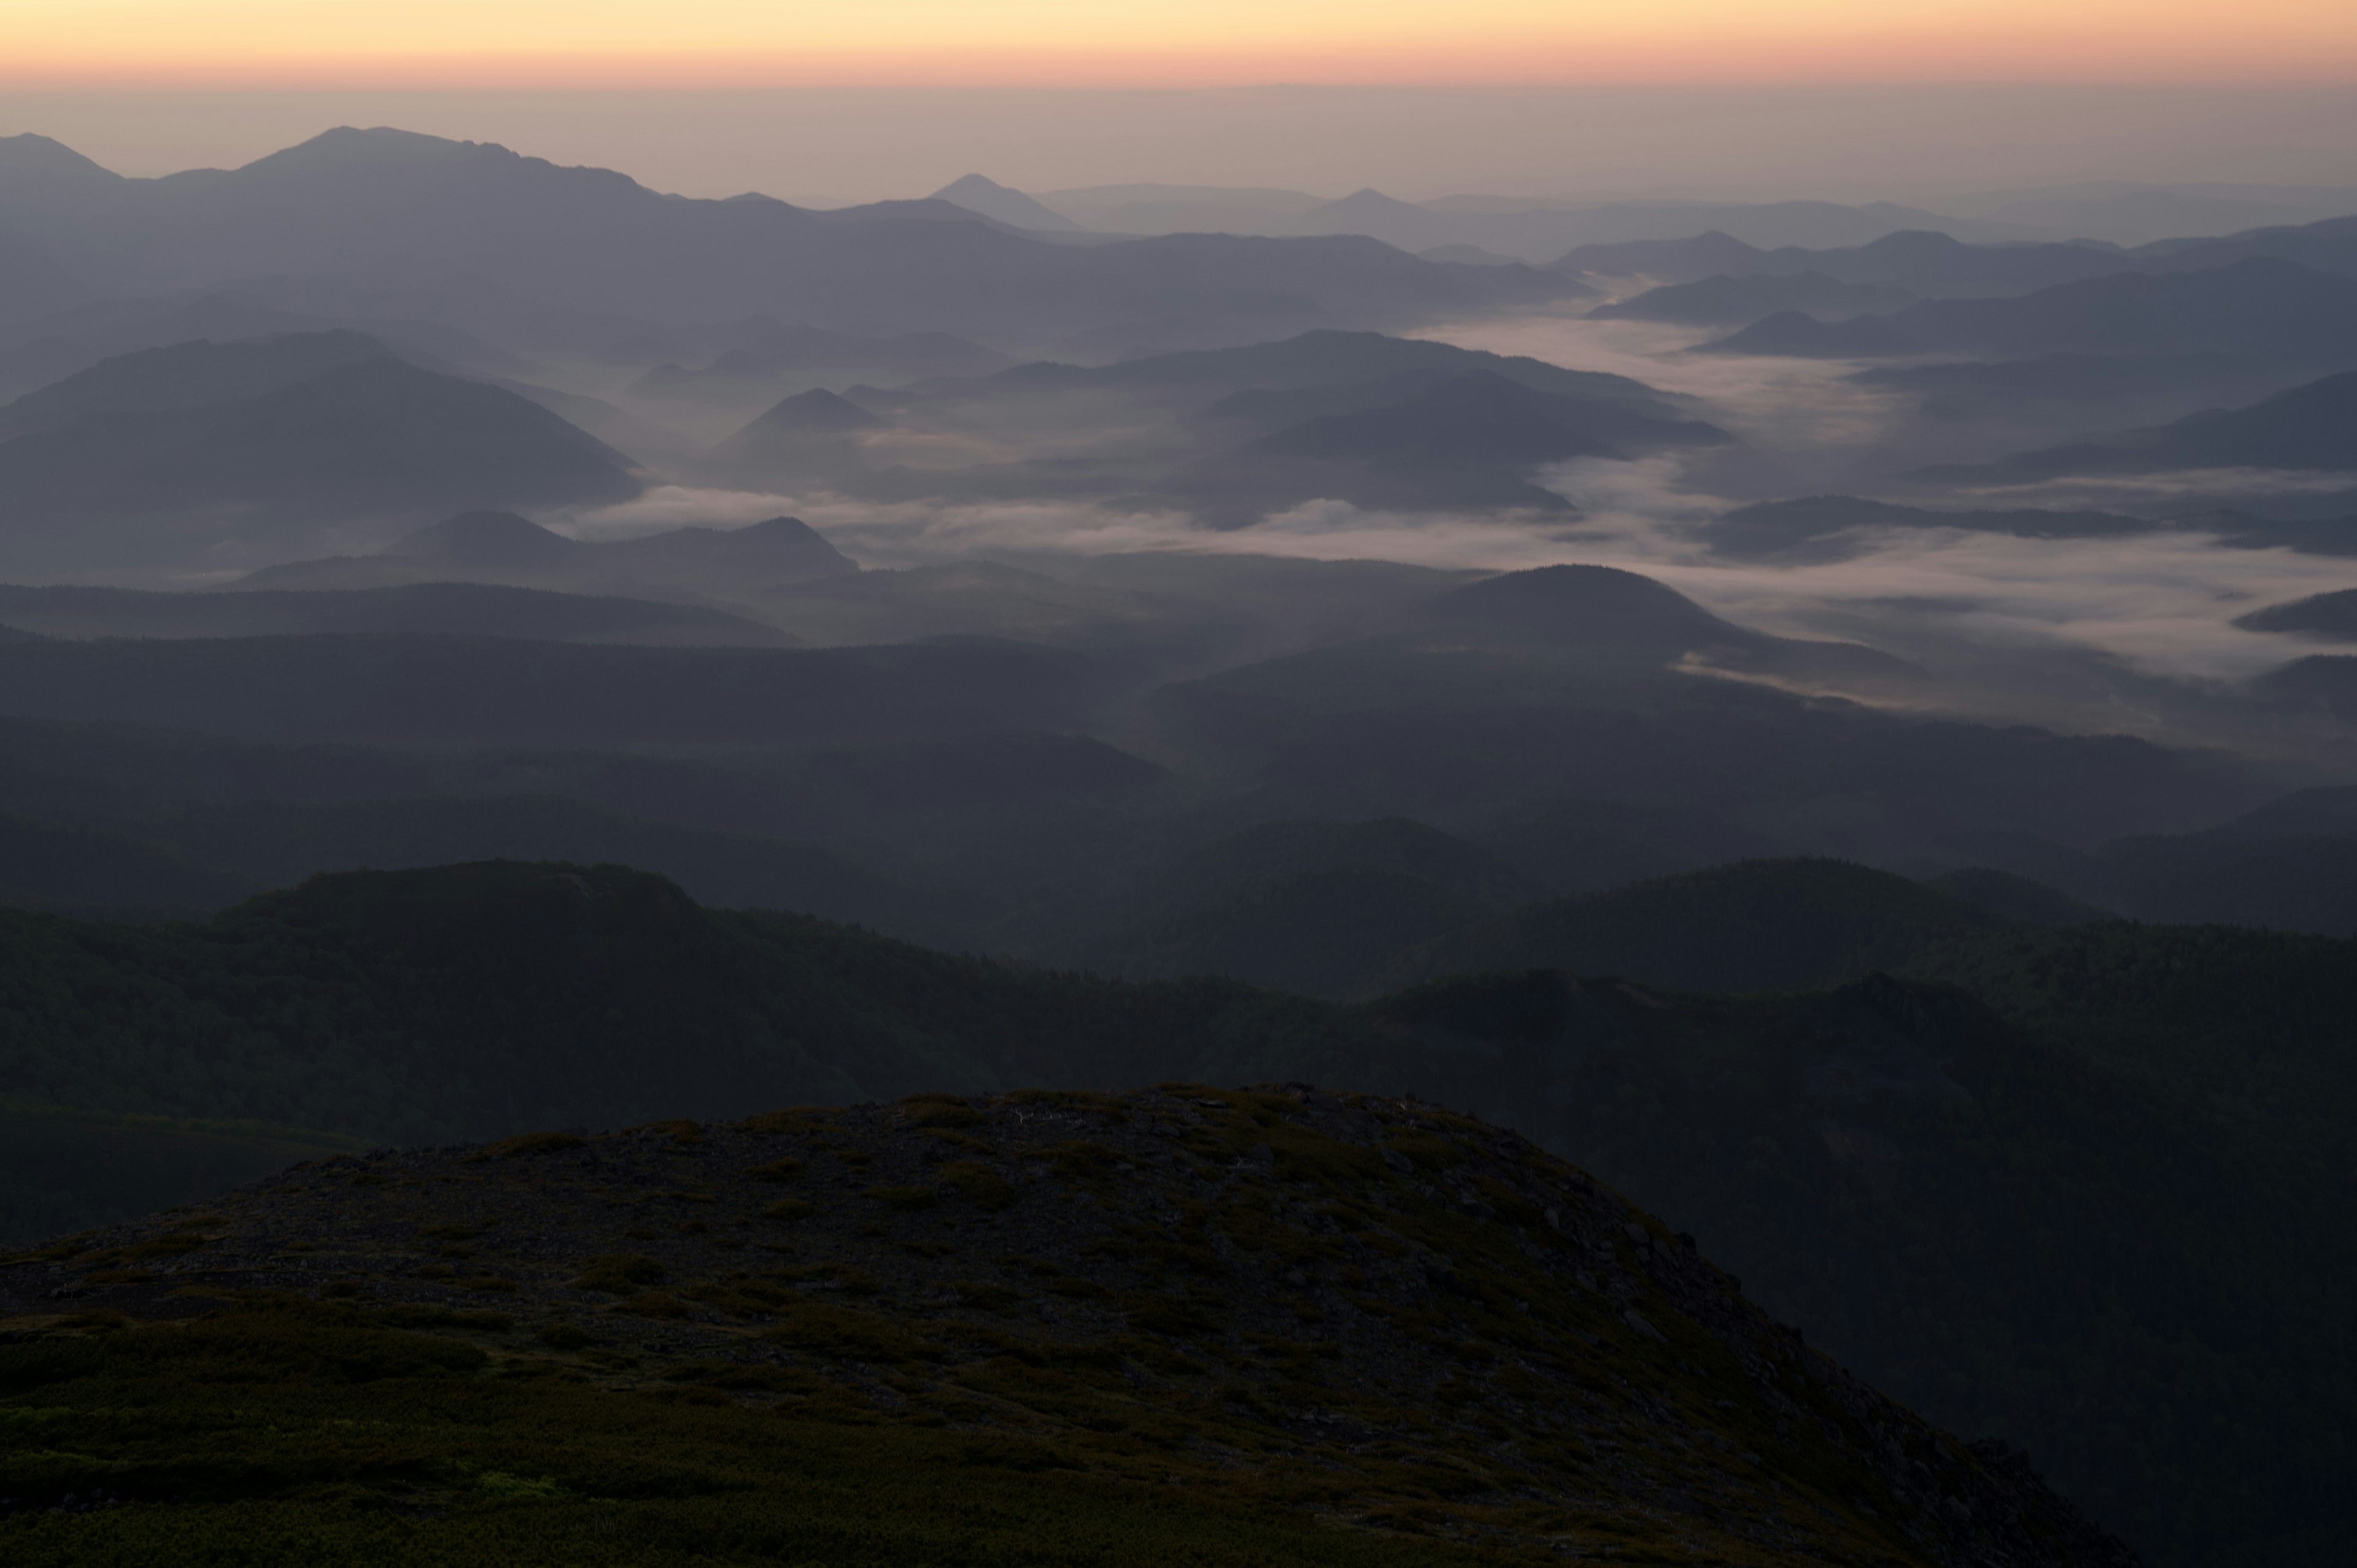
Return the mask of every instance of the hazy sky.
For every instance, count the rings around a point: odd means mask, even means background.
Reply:
[[[1925,80],[2343,81],[2357,68],[2357,5],[2331,0],[1217,0],[1104,5],[1102,0],[675,0],[657,5],[640,0],[0,0],[7,76],[21,83],[626,85],[740,83],[1105,85],[1317,82]]]
[[[1535,195],[1638,192],[1753,198],[1894,199],[1936,205],[1948,192],[2092,180],[2224,180],[2357,185],[2357,92],[2336,87],[2029,84],[1600,85],[1545,87],[1280,87],[1181,90],[832,88],[670,90],[0,88],[0,134],[42,132],[127,175],[239,165],[339,124],[387,125],[506,145],[559,162],[618,168],[658,188],[706,197],[756,190],[791,199],[919,196],[975,170],[1034,191],[1131,181],[1282,186],[1337,196],[1370,184],[1408,199],[1469,190]]]

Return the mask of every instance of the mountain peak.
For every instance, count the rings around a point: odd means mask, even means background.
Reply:
[[[461,141],[383,126],[366,128],[339,126],[242,166],[241,172],[341,169],[345,168],[414,166],[447,161],[468,153],[512,157],[517,156],[496,144]]]
[[[773,406],[755,422],[763,429],[835,433],[873,427],[886,423],[875,413],[827,389],[816,388],[787,397]]]
[[[28,178],[52,183],[73,182],[109,185],[120,184],[123,177],[60,142],[36,133],[0,136],[0,181],[11,186]]]
[[[1082,226],[1027,194],[1000,184],[976,173],[970,173],[934,192],[931,199],[944,201],[1011,226],[1036,231],[1080,232]]]
[[[576,542],[511,511],[479,510],[459,514],[404,536],[384,553],[442,565],[502,569],[533,568],[565,558],[579,547]]]
[[[1720,619],[1701,606],[1654,579],[1618,568],[1591,564],[1561,564],[1504,574],[1443,593],[1431,602],[1431,612],[1441,619],[1474,622],[1572,640],[1666,639],[1683,643],[1703,633],[1736,639],[1757,637]]]

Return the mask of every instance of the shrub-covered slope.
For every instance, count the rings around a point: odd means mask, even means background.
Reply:
[[[1,1490],[38,1510],[73,1495],[81,1511],[0,1520],[12,1561],[102,1563],[237,1548],[242,1562],[1423,1563],[1556,1561],[1566,1553],[1660,1563],[2130,1563],[2002,1447],[1969,1449],[1867,1388],[1763,1316],[1684,1240],[1517,1136],[1423,1105],[1297,1090],[1224,1092],[1172,1086],[1124,1097],[1043,1093],[775,1113],[729,1126],[675,1122],[590,1139],[543,1133],[486,1147],[323,1161],[194,1210],[51,1246],[0,1270],[0,1299],[16,1342],[0,1349]]]

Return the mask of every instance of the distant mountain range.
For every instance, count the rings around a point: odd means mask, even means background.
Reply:
[[[2072,354],[2126,356],[2231,353],[2283,363],[2328,365],[2357,354],[2357,277],[2258,256],[2212,268],[2152,274],[2124,271],[2001,298],[1926,300],[1896,312],[1825,325],[1802,314],[1774,315],[1708,347],[1717,351],[1856,358],[1946,353],[1993,359]]]
[[[1068,725],[1101,697],[1107,673],[1080,655],[1016,643],[970,643],[827,650],[619,646],[406,633],[28,642],[0,645],[0,714],[179,725],[253,738],[315,738],[396,743],[702,745],[810,747]]]
[[[2039,539],[2101,538],[2148,532],[2160,526],[2142,518],[2093,511],[2038,509],[1932,509],[1846,496],[1819,496],[1754,504],[1727,511],[1703,526],[1698,534],[1717,554],[1736,559],[1779,560],[1834,560],[1862,553],[1872,548],[1869,537],[1874,531],[1945,529]]]
[[[1899,288],[1924,297],[2002,296],[2135,269],[2133,255],[2110,246],[2056,243],[1996,245],[1969,243],[1947,233],[1903,229],[1850,247],[1757,247],[1717,230],[1676,238],[1574,248],[1551,263],[1556,270],[1611,276],[1642,276],[1682,285],[1717,277],[1795,277],[1809,274],[1856,287]]]
[[[1691,414],[1691,404],[1627,378],[1420,339],[1325,330],[1250,347],[1142,357],[1099,368],[1039,362],[974,379],[803,393],[783,401],[712,450],[705,472],[726,484],[823,488],[888,500],[927,497],[1092,496],[1156,498],[1217,527],[1245,527],[1289,506],[1321,498],[1412,510],[1454,508],[1569,510],[1564,499],[1530,482],[1531,472],[1553,461],[1732,445],[1727,432]],[[1054,445],[1056,456],[1032,459],[1019,438],[1028,431]],[[970,432],[985,425],[1004,439],[978,444]],[[1082,438],[1102,429],[1101,450]]]
[[[1467,245],[1505,259],[1545,263],[1575,246],[1684,236],[1721,229],[1764,246],[1857,244],[1903,228],[1945,230],[1976,241],[2042,238],[2048,231],[1997,220],[1953,218],[1887,201],[1848,205],[1828,202],[1575,201],[1466,197],[1409,203],[1369,188],[1334,200],[1290,190],[1139,185],[1055,190],[1028,196],[973,176],[938,195],[1023,227],[1043,227],[1039,209],[1090,231],[1126,234],[1211,232],[1274,236],[1364,234],[1413,252]]]
[[[856,566],[801,520],[780,517],[737,529],[679,528],[618,541],[581,542],[561,535],[511,512],[477,511],[456,515],[395,540],[378,554],[292,562],[260,569],[235,585],[245,589],[356,589],[423,583],[483,583],[619,596],[747,595],[781,583],[856,574]]]
[[[265,303],[382,311],[457,324],[500,341],[594,353],[617,336],[674,319],[761,315],[840,333],[948,332],[990,345],[1111,357],[1143,348],[1253,341],[1320,325],[1383,326],[1562,298],[1579,291],[1571,280],[1526,269],[1437,264],[1350,234],[1286,241],[1209,235],[1070,244],[982,217],[947,200],[893,202],[820,213],[757,196],[716,202],[662,196],[609,170],[565,168],[496,146],[393,131],[341,128],[232,171],[198,170],[153,180],[123,178],[38,136],[0,140],[0,221],[63,274],[70,295],[54,305],[272,279]]]
[[[1927,470],[1925,477],[1986,482],[2022,482],[2066,476],[2205,469],[2240,469],[2346,472],[2357,485],[2357,371],[2312,381],[2239,409],[2206,411],[2158,426],[2087,442],[2023,453],[1989,465]]]
[[[344,591],[271,591],[163,592],[73,585],[31,586],[0,585],[0,621],[26,632],[60,638],[188,638],[423,633],[567,641],[730,646],[791,646],[795,639],[780,629],[714,607],[462,582],[440,581]]]

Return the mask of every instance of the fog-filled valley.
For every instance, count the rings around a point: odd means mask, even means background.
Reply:
[[[974,174],[930,197],[822,209],[756,195],[694,200],[493,145],[341,127],[242,167],[127,179],[38,134],[0,146],[0,1317],[162,1301],[174,1235],[148,1215],[253,1183],[488,1181],[490,1157],[383,1153],[561,1133],[541,1172],[640,1159],[664,1126],[931,1095],[894,1127],[1028,1138],[1025,1092],[1263,1084],[1220,1159],[1301,1179],[1286,1126],[1340,1138],[1348,1116],[1478,1117],[1593,1174],[1669,1229],[1555,1275],[1639,1353],[1663,1342],[1621,1284],[1723,1266],[1679,1313],[1766,1312],[2007,1475],[2021,1450],[2063,1497],[1934,1478],[1897,1438],[1810,1459],[1816,1429],[1880,1433],[1885,1415],[1773,1413],[1764,1471],[1823,1517],[1767,1561],[2326,1565],[2357,1535],[2351,1032],[2357,994],[2357,188],[2064,187],[1965,203],[1437,199],[1145,184],[1023,192]],[[786,1311],[651,1294],[712,1224],[610,1237],[572,1290],[672,1326]],[[1370,1171],[1534,1247],[1573,1222],[1398,1141]],[[1535,1561],[1572,1526],[1384,1524]],[[1090,1144],[1017,1177],[1096,1184],[1150,1157]],[[1052,1113],[1193,1128],[1199,1111],[1134,1096]],[[902,1192],[999,1214],[996,1187],[916,1168]],[[1356,1320],[1303,1251],[1297,1326]],[[391,1265],[335,1298],[461,1300]],[[1537,1321],[1432,1262],[1414,1287]],[[1711,1492],[1678,1530],[1719,1530],[1750,1508]],[[1704,1352],[1659,1350],[1674,1398]]]

